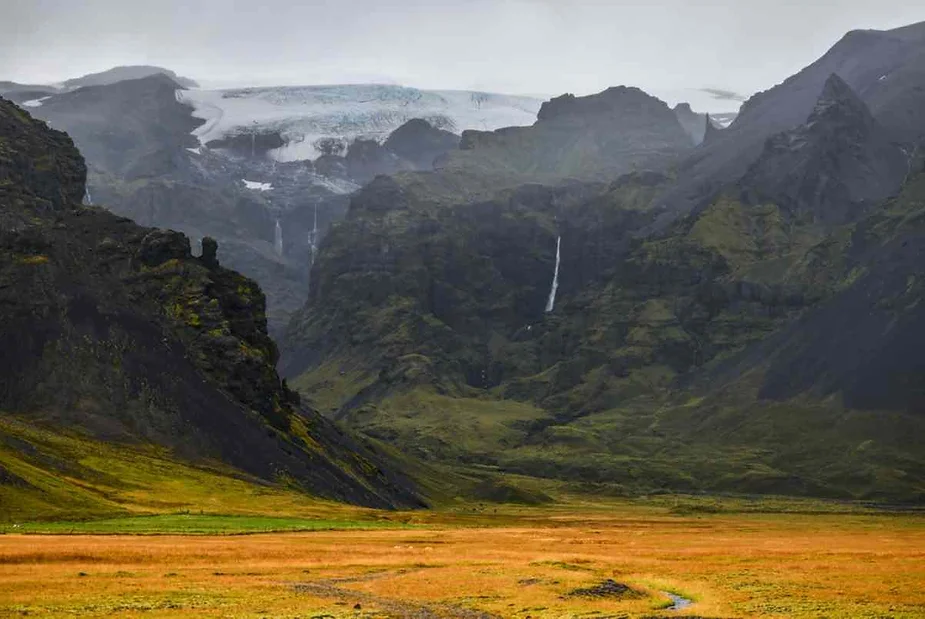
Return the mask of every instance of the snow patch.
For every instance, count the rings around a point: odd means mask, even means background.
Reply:
[[[51,96],[42,97],[42,98],[26,101],[22,103],[23,108],[24,107],[34,108],[41,107],[45,101],[51,98]]]
[[[247,179],[241,179],[247,189],[259,191],[269,191],[273,189],[272,184],[270,183],[264,183],[246,180]]]

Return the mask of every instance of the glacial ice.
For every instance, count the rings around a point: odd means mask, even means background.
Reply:
[[[193,115],[206,122],[192,133],[204,144],[228,135],[254,132],[279,132],[288,144],[269,153],[279,162],[314,159],[321,155],[317,142],[324,138],[334,138],[346,144],[359,137],[382,140],[397,128],[412,118],[422,118],[441,128],[458,133],[468,129],[493,130],[503,127],[533,124],[542,101],[538,98],[460,91],[429,91],[390,85],[342,85],[212,90],[194,89],[177,91],[177,100],[194,107]]]

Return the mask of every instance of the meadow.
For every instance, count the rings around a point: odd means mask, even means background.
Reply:
[[[0,616],[70,617],[407,618],[581,618],[744,617],[925,618],[925,519],[919,514],[884,513],[824,503],[772,503],[769,511],[733,501],[665,498],[645,501],[575,502],[537,507],[466,506],[433,511],[386,513],[356,511],[351,518],[216,516],[188,514],[116,519],[94,523],[6,525],[0,539]]]

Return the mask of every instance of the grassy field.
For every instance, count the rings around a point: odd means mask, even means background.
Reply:
[[[749,617],[908,618],[925,617],[925,518],[915,514],[837,513],[767,513],[738,511],[742,504],[665,500],[545,506],[539,508],[489,507],[384,515],[378,529],[279,533],[246,536],[0,535],[0,616],[114,617],[434,618],[438,617],[547,619],[573,617]],[[110,530],[138,532],[181,530],[200,533],[253,531],[310,525],[303,519],[215,518],[182,515],[147,518],[148,526],[110,520]],[[671,611],[669,593],[694,601],[689,608]],[[692,511],[695,505],[712,505],[718,513]],[[81,530],[99,532],[107,528],[98,523]],[[316,528],[338,525],[319,521]],[[413,522],[417,528],[397,528]]]
[[[127,517],[84,521],[66,521],[34,522],[0,525],[0,532],[12,534],[23,534],[158,535],[169,534],[192,535],[232,535],[266,533],[392,528],[399,528],[405,525],[396,522],[369,520],[340,520],[334,519],[257,516],[236,516],[201,514],[164,514],[160,515]]]

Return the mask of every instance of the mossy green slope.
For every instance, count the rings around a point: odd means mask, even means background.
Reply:
[[[859,220],[832,227],[771,204],[748,204],[731,191],[658,234],[640,234],[658,214],[647,199],[667,180],[636,175],[590,195],[541,190],[458,209],[430,209],[405,202],[397,210],[353,208],[350,218],[332,234],[318,273],[322,283],[292,329],[293,342],[303,341],[314,355],[287,357],[294,385],[349,425],[431,461],[565,480],[608,483],[628,491],[668,490],[797,494],[891,501],[919,501],[925,494],[925,421],[918,413],[916,383],[923,374],[912,352],[922,330],[915,326],[921,297],[917,263],[925,175],[912,176],[902,194]],[[866,331],[868,348],[847,356],[836,333],[813,339],[820,315],[850,334],[868,314],[880,316]],[[543,312],[553,270],[556,234],[562,237],[561,286],[555,312]],[[872,370],[860,355],[876,357],[890,372]],[[806,373],[788,372],[791,363],[803,364]],[[855,298],[877,289],[869,304]],[[847,359],[843,370],[830,359]],[[880,292],[870,278],[886,282]]]

